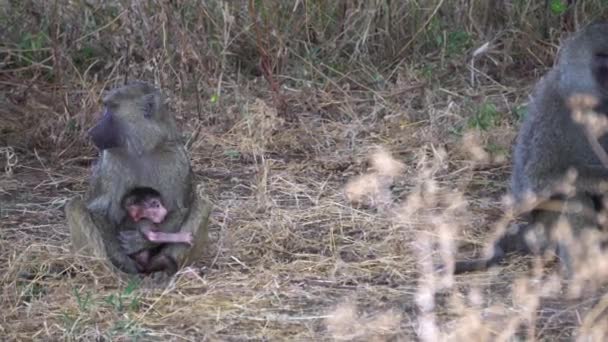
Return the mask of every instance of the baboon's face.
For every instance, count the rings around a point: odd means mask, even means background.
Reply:
[[[130,204],[127,205],[127,211],[134,222],[137,222],[142,219],[147,219],[154,223],[158,224],[162,222],[165,218],[167,214],[167,210],[164,206],[160,197],[156,196],[149,195],[144,197],[140,199],[129,200]]]
[[[604,113],[608,107],[608,22],[598,22],[589,25],[582,29],[564,42],[561,46],[558,61],[558,69],[560,74],[559,87],[561,95],[564,99],[568,99],[573,95],[589,95],[597,100],[597,107],[594,109]]]
[[[575,54],[584,54],[588,58],[580,58],[581,62],[590,63],[591,71],[593,78],[596,82],[603,97],[608,97],[608,22],[599,22],[589,25],[578,34],[574,41],[570,50]]]
[[[173,119],[164,109],[160,93],[156,89],[145,83],[134,83],[117,89],[111,92],[103,101],[103,113],[100,120],[89,132],[94,144],[101,150],[116,148],[126,148],[132,153],[139,155],[156,147],[167,139],[174,139],[177,135]]]

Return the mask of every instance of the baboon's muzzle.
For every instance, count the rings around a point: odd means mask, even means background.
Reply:
[[[118,132],[118,126],[115,122],[114,115],[110,111],[106,109],[102,117],[96,125],[89,130],[89,134],[93,142],[98,149],[102,150],[119,147],[121,146],[120,139],[120,132]]]

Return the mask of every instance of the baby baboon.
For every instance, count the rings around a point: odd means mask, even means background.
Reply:
[[[594,111],[608,115],[608,23],[602,22],[589,25],[574,35],[563,44],[556,64],[536,85],[528,110],[528,114],[523,123],[515,145],[511,189],[518,211],[523,212],[527,224],[513,226],[513,232],[507,232],[495,243],[493,254],[489,259],[456,262],[455,273],[459,273],[484,269],[501,261],[507,252],[514,252],[540,254],[549,248],[556,249],[568,274],[572,271],[568,248],[560,240],[555,238],[552,229],[559,218],[565,218],[575,235],[585,228],[598,228],[597,214],[600,209],[604,193],[602,184],[608,181],[608,171],[591,147],[585,127],[573,121],[572,111],[569,105],[573,98],[584,96],[595,99]],[[568,177],[573,170],[576,176],[572,184],[573,192],[557,190]],[[524,208],[525,196],[531,193],[541,199],[532,209]],[[608,136],[603,136],[598,141],[605,151],[608,146]],[[532,242],[527,237],[531,237],[536,241]]]
[[[157,224],[162,222],[167,215],[167,211],[163,204],[161,196],[158,192],[152,189],[144,188],[137,188],[128,193],[123,200],[123,206],[127,212],[129,218],[136,222],[142,219],[147,219]]]
[[[119,239],[123,248],[128,255],[135,260],[141,273],[150,273],[163,270],[170,274],[176,273],[177,269],[176,261],[169,256],[157,252],[165,243],[185,243],[192,246],[192,234],[188,232],[167,233],[160,231],[156,224],[161,223],[168,212],[164,207],[159,193],[152,189],[138,188],[126,195],[123,201],[128,214],[126,218],[126,227],[121,228]],[[134,251],[133,247],[141,248]],[[134,240],[138,243],[133,244]]]
[[[173,116],[168,111],[159,91],[150,85],[142,82],[137,82],[113,90],[104,100],[104,111],[102,119],[88,132],[101,153],[94,170],[85,201],[74,199],[65,208],[73,246],[76,251],[85,251],[96,256],[109,259],[114,266],[128,273],[138,273],[137,262],[127,255],[121,245],[119,238],[127,213],[121,201],[128,192],[136,188],[151,188],[161,194],[167,213],[166,217],[158,226],[160,231],[171,233],[180,232],[192,234],[193,245],[173,243],[162,245],[157,253],[168,257],[180,266],[198,259],[202,254],[206,243],[208,218],[211,206],[196,194],[193,187],[191,167],[185,149],[180,142]],[[133,237],[123,241],[135,250],[144,249],[147,241]]]

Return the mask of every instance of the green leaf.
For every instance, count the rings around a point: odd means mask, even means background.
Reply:
[[[527,114],[527,106],[523,105],[521,105],[514,108],[514,112],[516,116],[518,121],[520,122],[524,120]]]
[[[563,0],[551,0],[550,4],[550,8],[553,13],[559,15],[560,15],[566,12],[567,8],[567,3]]]
[[[500,118],[500,114],[492,103],[484,103],[477,111],[468,121],[468,128],[474,128],[479,129],[485,131],[497,125]]]
[[[448,32],[447,39],[447,52],[449,56],[455,55],[463,54],[465,50],[471,46],[471,39],[469,35],[466,31],[459,30],[457,31]]]
[[[88,311],[91,300],[92,297],[90,292],[86,291],[84,294],[80,292],[77,288],[73,288],[73,292],[78,304],[79,309],[82,311]]]
[[[224,150],[224,155],[230,158],[235,159],[240,157],[240,152],[235,150],[226,150],[225,152]]]
[[[133,279],[129,281],[125,289],[124,288],[124,293],[125,295],[129,295],[133,293],[139,286],[139,282],[137,279]]]

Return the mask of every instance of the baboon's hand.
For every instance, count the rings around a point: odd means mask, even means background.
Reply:
[[[138,252],[146,248],[149,242],[142,233],[136,230],[128,230],[126,231],[121,231],[118,237],[121,247],[125,254],[130,255]]]

